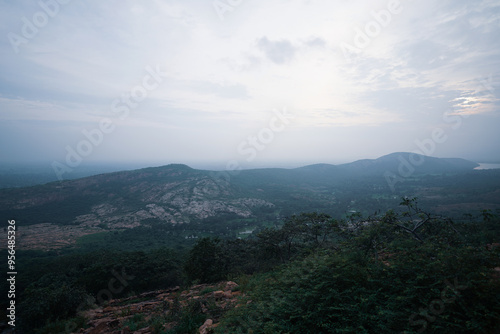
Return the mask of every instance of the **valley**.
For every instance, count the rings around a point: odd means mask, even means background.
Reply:
[[[381,286],[390,294],[411,299],[411,305],[420,305],[432,297],[433,274],[442,277],[468,275],[474,287],[466,300],[494,305],[488,290],[497,289],[494,279],[498,268],[498,219],[500,212],[500,169],[476,170],[477,164],[463,160],[419,157],[426,161],[408,174],[401,173],[401,159],[410,159],[409,153],[397,153],[371,160],[363,160],[343,165],[318,164],[293,169],[273,168],[246,170],[230,173],[194,169],[181,164],[110,173],[22,188],[0,189],[0,214],[16,221],[16,270],[24,274],[17,276],[16,289],[21,293],[19,311],[24,329],[39,328],[38,333],[116,333],[121,330],[140,333],[234,332],[235,328],[254,328],[271,314],[271,332],[280,332],[289,310],[280,306],[283,301],[301,310],[296,298],[312,298],[311,303],[329,309],[331,305],[322,302],[323,294],[342,294],[345,289],[357,289],[374,300],[387,299],[378,295]],[[335,318],[349,328],[360,322],[380,329],[387,320],[398,328],[413,329],[411,308],[403,308],[405,298],[391,302],[378,302],[373,305],[399,316],[369,315],[372,320]],[[307,321],[296,323],[301,333],[327,316],[315,310]],[[362,308],[367,301],[346,299],[331,296],[346,308]],[[404,278],[416,284],[411,290],[398,278],[420,269],[421,274]],[[241,285],[241,292],[222,287],[229,280]],[[453,305],[456,319],[464,317],[459,306]],[[0,255],[7,257],[7,243],[0,245]],[[480,326],[492,327],[486,313]],[[333,286],[324,291],[315,287],[333,282]],[[388,181],[387,174],[397,178],[397,185]],[[462,262],[457,255],[475,260]],[[459,263],[472,263],[469,267],[460,268]],[[441,266],[446,266],[448,272],[440,273]],[[341,275],[331,274],[333,266]],[[118,289],[113,285],[119,281],[123,285]],[[7,239],[6,228],[0,234]],[[240,323],[248,316],[250,323]],[[412,252],[422,254],[414,259]],[[364,271],[370,272],[368,282]]]
[[[91,234],[118,231],[159,224],[176,231],[181,238],[210,236],[239,237],[241,230],[257,230],[264,226],[275,226],[285,217],[304,212],[323,212],[339,219],[355,212],[366,216],[395,207],[402,197],[418,197],[420,206],[428,211],[458,218],[466,214],[476,214],[483,210],[500,210],[500,170],[474,170],[475,164],[464,160],[459,162],[425,157],[426,161],[415,173],[399,182],[395,191],[391,190],[384,173],[397,173],[403,152],[371,160],[364,160],[345,165],[314,165],[293,169],[266,169],[244,170],[227,177],[219,177],[217,172],[192,169],[185,165],[175,165],[104,174],[25,188],[0,189],[0,214],[16,220],[20,235],[20,245],[26,249],[44,249],[74,246],[79,238]]]

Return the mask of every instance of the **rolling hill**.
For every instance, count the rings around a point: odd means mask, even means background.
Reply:
[[[421,196],[425,205],[427,197],[444,205],[455,205],[470,195],[471,182],[490,187],[484,194],[492,193],[488,200],[476,195],[480,207],[495,209],[499,203],[497,187],[490,179],[498,180],[495,175],[487,172],[473,171],[477,164],[463,159],[443,159],[412,155],[408,153],[395,153],[375,159],[367,159],[341,165],[317,164],[294,169],[272,168],[245,170],[234,172],[197,170],[181,164],[98,175],[77,179],[24,188],[0,189],[0,214],[7,219],[15,219],[22,232],[24,226],[27,239],[34,240],[45,230],[58,237],[53,242],[63,244],[71,243],[83,235],[105,231],[127,229],[154,223],[179,225],[209,220],[224,216],[244,220],[274,221],[281,216],[308,211],[322,211],[336,216],[355,211],[368,213],[372,210],[383,209],[396,205],[401,196]],[[408,166],[413,168],[411,175],[403,175],[406,179],[395,193],[389,189],[384,173],[401,175],[401,171],[408,172]],[[461,196],[442,195],[440,191],[445,187],[457,185],[453,178],[464,179],[465,175],[469,175],[463,187],[455,191]],[[478,175],[479,180],[470,179],[470,175]],[[414,160],[422,163],[409,165]]]

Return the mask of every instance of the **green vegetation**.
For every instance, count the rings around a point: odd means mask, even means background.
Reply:
[[[215,332],[222,333],[416,333],[491,333],[499,331],[500,299],[500,279],[494,269],[500,265],[500,248],[488,248],[485,244],[500,237],[499,218],[490,216],[474,225],[456,223],[440,217],[433,217],[419,210],[413,201],[405,200],[408,210],[398,214],[391,211],[382,216],[362,219],[358,217],[345,221],[324,221],[324,231],[315,228],[317,215],[301,216],[284,225],[282,234],[268,233],[265,239],[274,240],[272,247],[277,257],[286,264],[266,273],[255,275],[244,288],[251,302],[231,311],[223,320]],[[474,238],[468,238],[478,226],[490,233],[478,233]]]
[[[18,276],[19,325],[28,333],[64,333],[69,323],[82,326],[78,311],[97,305],[105,305],[107,300],[136,295],[142,292],[196,283],[213,283],[228,279],[237,281],[249,302],[225,314],[216,331],[222,333],[419,333],[492,333],[496,331],[500,312],[500,276],[495,268],[500,267],[500,248],[495,245],[500,239],[500,217],[487,209],[476,216],[467,215],[458,220],[431,214],[420,208],[415,199],[404,198],[396,209],[370,216],[354,213],[343,219],[335,219],[324,213],[303,213],[289,216],[277,226],[269,222],[245,219],[238,220],[229,214],[223,221],[231,223],[234,230],[213,222],[184,225],[166,226],[151,220],[149,225],[119,232],[107,232],[82,239],[77,249],[43,252],[18,250],[19,271],[24,274]],[[194,333],[209,316],[201,311],[200,302],[183,307],[173,305],[168,317],[129,318],[129,328],[139,328],[144,325],[154,326],[160,334],[163,323],[177,322],[171,333]],[[256,231],[246,239],[235,239],[236,231],[255,225]],[[197,240],[183,237],[195,233],[199,236]],[[209,310],[220,314],[220,310],[206,304]]]
[[[202,238],[190,251],[185,266],[185,271],[190,282],[197,281],[200,283],[204,283],[221,281],[227,277],[228,271],[228,261],[227,256],[220,244],[220,240],[218,239]]]
[[[19,271],[24,274],[17,276],[16,284],[18,305],[19,326],[31,334],[33,329],[75,316],[77,312],[89,307],[94,304],[102,305],[111,298],[119,298],[136,293],[175,286],[183,283],[183,274],[182,270],[183,254],[164,248],[147,251],[125,251],[103,250],[87,253],[81,253],[61,255],[38,252],[19,252]],[[8,288],[2,281],[3,292]]]

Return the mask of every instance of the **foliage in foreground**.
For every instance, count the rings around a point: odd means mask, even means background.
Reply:
[[[499,276],[493,269],[500,266],[500,248],[492,245],[500,241],[500,218],[486,211],[479,217],[458,222],[428,214],[419,209],[415,200],[403,199],[401,212],[392,211],[366,218],[354,215],[344,220],[336,220],[325,214],[307,213],[288,218],[280,228],[265,228],[254,238],[235,240],[203,238],[185,255],[165,248],[146,252],[119,252],[104,250],[86,254],[78,254],[44,259],[28,270],[24,270],[26,283],[22,280],[23,290],[19,312],[24,326],[31,330],[46,325],[39,333],[60,333],[56,328],[63,327],[65,319],[76,315],[80,304],[90,295],[95,297],[112,282],[118,291],[112,293],[113,299],[131,291],[138,292],[196,282],[207,283],[253,275],[244,288],[251,301],[228,313],[216,331],[223,333],[404,333],[432,332],[439,333],[499,333],[500,295]],[[179,332],[195,330],[204,317],[199,312],[188,309],[179,314]],[[123,286],[117,284],[123,275],[129,278]],[[45,275],[49,267],[52,274]],[[158,326],[164,319],[158,319]]]
[[[408,210],[399,214],[389,212],[383,216],[366,219],[359,218],[341,222],[330,222],[332,234],[338,236],[314,251],[271,272],[254,276],[245,288],[251,302],[230,312],[217,329],[218,333],[461,333],[500,333],[500,278],[493,268],[500,266],[500,247],[492,247],[483,243],[485,238],[499,238],[499,218],[485,214],[483,222],[477,222],[472,226],[454,224],[450,221],[421,212],[413,201],[405,200],[402,204],[406,205]],[[296,236],[296,243],[291,243],[290,248],[305,248],[298,240],[305,240]],[[483,235],[484,229],[494,235]]]

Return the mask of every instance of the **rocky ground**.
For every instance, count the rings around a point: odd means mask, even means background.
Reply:
[[[73,333],[84,334],[151,334],[162,333],[183,326],[190,322],[199,322],[197,326],[198,333],[203,334],[211,333],[213,328],[217,327],[221,316],[227,311],[237,306],[243,302],[242,295],[236,283],[228,281],[214,285],[202,284],[193,286],[189,289],[183,291],[178,287],[166,290],[160,290],[141,294],[137,296],[109,301],[105,306],[86,311],[82,314],[87,320],[87,328],[81,328]]]
[[[253,216],[256,211],[262,208],[273,208],[274,204],[263,199],[244,196],[227,182],[217,182],[205,173],[193,171],[188,168],[168,167],[158,168],[154,172],[131,173],[114,173],[60,183],[54,183],[30,188],[8,189],[0,191],[0,211],[8,217],[16,217],[16,246],[22,249],[39,249],[43,250],[63,248],[73,245],[79,237],[106,231],[113,231],[133,228],[142,225],[144,221],[152,219],[165,224],[182,224],[230,213],[245,218]],[[1,229],[0,236],[4,241],[7,236],[7,229]],[[5,249],[8,243],[1,243],[0,249]]]
[[[64,226],[48,223],[41,223],[28,226],[17,226],[16,233],[16,245],[19,249],[28,250],[38,249],[39,250],[45,250],[63,248],[75,244],[76,240],[81,237],[90,234],[98,233],[105,231],[101,228],[86,225],[78,226]],[[3,240],[7,240],[7,229],[3,229],[0,233],[0,238]],[[0,249],[7,249],[7,242],[0,244]]]

